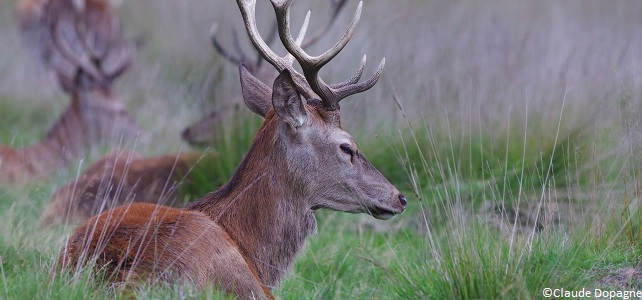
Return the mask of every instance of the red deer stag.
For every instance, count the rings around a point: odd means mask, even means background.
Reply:
[[[240,106],[240,99],[233,98],[230,102],[219,105],[219,107],[202,118],[191,124],[184,129],[182,133],[182,138],[188,143],[193,146],[216,146],[221,137],[222,130],[221,129],[222,125],[228,123],[231,118],[239,117],[238,110]],[[219,54],[227,60],[237,66],[241,64],[245,65],[250,73],[262,82],[272,82],[278,74],[272,67],[265,67],[264,60],[260,53],[246,53],[240,43],[236,31],[233,32],[233,42],[235,53],[225,48],[219,40],[217,36],[217,24],[213,24],[210,35],[212,44]],[[314,44],[327,33],[336,20],[339,14],[347,2],[347,0],[330,0],[330,16],[327,23],[313,34],[307,37],[301,44],[301,48],[306,49]],[[277,24],[275,20],[270,27],[271,29],[264,42],[269,46],[273,43],[277,35]]]
[[[290,32],[289,16],[290,0],[272,2],[277,17],[279,35],[289,55],[278,57],[259,36],[255,20],[254,0],[237,0],[246,28],[253,43],[268,62],[281,71],[271,89],[251,75],[244,67],[240,68],[243,98],[249,109],[265,118],[248,153],[230,180],[222,187],[182,209],[139,203],[119,207],[96,216],[81,226],[72,234],[60,255],[58,265],[64,270],[76,271],[93,262],[95,269],[105,271],[108,279],[117,282],[187,282],[198,287],[214,285],[243,299],[273,298],[270,289],[276,287],[310,234],[316,231],[315,210],[323,208],[353,213],[367,213],[378,219],[388,219],[405,210],[406,199],[363,155],[350,135],[341,128],[339,105],[341,99],[367,90],[375,85],[383,68],[383,63],[370,79],[358,84],[365,60],[354,76],[345,82],[331,85],[325,83],[318,75],[319,70],[341,51],[353,34],[360,16],[361,2],[346,34],[329,50],[317,57],[308,56],[299,46],[307,25],[307,18],[296,42]],[[294,57],[301,66],[304,75],[298,74],[292,66]],[[307,104],[299,97],[306,94]]]
[[[130,152],[111,154],[96,162],[71,182],[59,188],[53,195],[47,207],[41,215],[41,224],[45,226],[58,225],[67,222],[83,222],[96,214],[119,205],[135,202],[153,202],[172,206],[183,203],[185,198],[178,184],[190,184],[193,174],[188,171],[194,168],[204,169],[208,162],[216,158],[215,154],[200,155],[196,154],[171,154],[149,158]],[[217,140],[216,134],[223,132],[217,126],[237,115],[232,112],[239,105],[231,105],[220,111],[216,111],[196,122],[183,132],[184,139],[193,145],[200,143],[215,144]],[[261,54],[257,51],[258,57],[252,58],[242,50],[235,35],[235,44],[238,54],[234,55],[223,48],[212,29],[211,39],[214,46],[221,55],[237,65],[245,64],[252,75],[264,83],[274,81],[276,70],[265,68]],[[333,23],[347,0],[332,0],[331,16],[328,23],[313,35],[303,41],[302,47],[309,46],[318,41]],[[277,35],[276,21],[265,43],[269,45]],[[209,177],[218,176],[210,172]]]
[[[19,148],[0,145],[0,182],[23,182],[46,175],[62,167],[87,154],[87,150],[97,143],[113,143],[122,138],[133,138],[138,134],[139,128],[135,121],[130,117],[121,101],[112,94],[113,81],[129,67],[134,54],[134,46],[122,41],[117,20],[105,3],[95,0],[80,1],[66,0],[32,0],[21,2],[18,8],[22,31],[28,44],[35,48],[47,68],[53,69],[63,90],[70,95],[71,101],[68,107],[42,140],[35,144]]]

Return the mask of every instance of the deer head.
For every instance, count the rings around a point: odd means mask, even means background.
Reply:
[[[353,34],[359,19],[362,4],[360,3],[349,29],[340,41],[322,55],[314,57],[307,54],[300,46],[305,34],[309,18],[308,13],[300,34],[295,40],[290,33],[289,14],[291,0],[272,1],[277,17],[279,37],[289,53],[283,57],[276,55],[259,36],[255,21],[254,0],[238,0],[250,39],[265,59],[281,72],[271,89],[257,79],[244,67],[240,67],[243,99],[250,110],[266,119],[265,124],[275,122],[274,146],[281,151],[287,167],[288,180],[302,191],[309,207],[313,209],[323,208],[354,213],[368,213],[377,218],[388,219],[405,209],[406,199],[365,157],[350,134],[341,128],[339,102],[348,96],[368,90],[375,85],[383,69],[385,59],[381,63],[376,72],[366,81],[358,83],[365,65],[365,55],[356,74],[343,83],[328,85],[319,76],[319,70],[341,51]],[[298,73],[292,66],[294,58],[302,66],[303,74]],[[301,93],[307,100],[301,100]]]

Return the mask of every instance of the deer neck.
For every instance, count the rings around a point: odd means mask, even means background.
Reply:
[[[314,211],[305,205],[307,195],[304,187],[298,186],[296,178],[289,178],[286,171],[288,167],[284,155],[284,145],[275,139],[274,129],[264,124],[248,153],[230,181],[218,190],[191,204],[188,208],[204,212],[225,229],[237,245],[250,266],[254,268],[264,284],[270,287],[277,285],[292,263],[299,250],[304,246],[306,237],[315,232],[316,222]]]

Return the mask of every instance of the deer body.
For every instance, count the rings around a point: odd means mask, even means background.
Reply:
[[[182,209],[146,204],[131,204],[105,212],[89,220],[74,232],[60,255],[58,265],[64,270],[77,270],[94,260],[96,270],[107,270],[108,279],[117,282],[141,280],[149,282],[189,282],[197,286],[210,285],[218,286],[242,299],[273,298],[270,289],[277,285],[305,243],[306,238],[316,230],[315,210],[322,208],[352,213],[367,213],[378,219],[388,219],[404,211],[407,200],[360,152],[351,136],[341,128],[339,117],[339,101],[347,96],[367,90],[375,84],[383,66],[368,80],[357,84],[364,66],[349,81],[335,85],[327,85],[316,76],[322,64],[314,63],[296,48],[303,34],[295,41],[289,34],[287,15],[290,1],[272,1],[279,20],[279,34],[288,51],[300,62],[306,76],[294,72],[290,56],[278,57],[268,49],[256,34],[254,19],[254,0],[237,0],[252,41],[264,56],[280,72],[271,89],[257,79],[244,67],[240,68],[243,99],[248,108],[265,119],[244,159],[233,176],[225,185]],[[323,57],[328,60],[339,52],[341,47],[335,47]],[[356,23],[355,21],[343,39],[349,39]],[[322,95],[320,99],[313,99],[308,95]],[[307,97],[305,102],[300,98],[300,93]],[[360,11],[360,3],[355,19]]]
[[[277,126],[273,112],[266,119],[245,159],[230,181],[218,190],[188,205],[187,209],[196,210],[204,213],[221,225],[232,238],[258,274],[263,284],[272,287],[276,286],[302,247],[307,236],[316,231],[316,218],[308,200],[319,195],[312,195],[300,178],[296,179],[290,171],[286,158],[285,142],[276,136]]]

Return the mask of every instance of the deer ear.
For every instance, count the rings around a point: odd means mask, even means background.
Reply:
[[[253,76],[245,66],[242,63],[239,68],[242,92],[243,99],[247,107],[253,112],[264,118],[271,107],[271,97],[272,91],[269,87]]]
[[[272,97],[272,104],[277,115],[283,120],[294,128],[298,128],[306,123],[308,117],[304,102],[302,101],[295,84],[288,70],[284,70],[275,80],[274,83]]]

